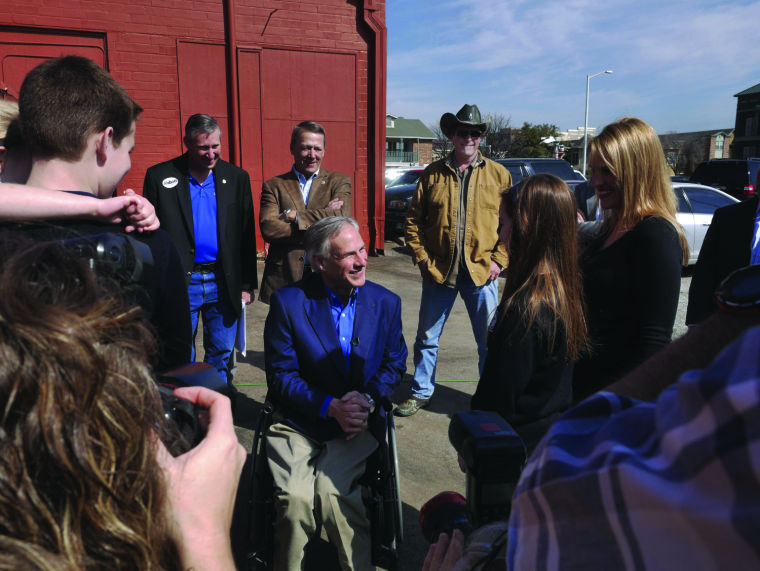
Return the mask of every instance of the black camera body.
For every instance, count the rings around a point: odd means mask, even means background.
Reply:
[[[470,524],[476,528],[493,521],[508,519],[511,509],[511,498],[527,458],[526,448],[521,438],[508,422],[495,412],[487,411],[469,411],[456,413],[451,420],[449,428],[449,440],[466,463],[466,483],[467,513]]]
[[[146,245],[126,234],[122,233],[117,234],[107,232],[99,234],[66,239],[61,241],[62,245],[78,256],[87,260],[91,269],[95,269],[96,263],[103,262],[109,265],[114,273],[119,276],[127,284],[148,284],[152,278],[154,262],[150,248]]]
[[[165,417],[167,421],[166,429],[167,435],[163,440],[168,450],[174,457],[186,452],[199,444],[205,436],[208,425],[208,410],[174,394],[175,386],[159,383],[158,388]]]
[[[165,373],[158,378],[157,384],[162,403],[165,418],[171,422],[166,423],[166,434],[163,440],[170,453],[175,456],[186,452],[199,444],[205,436],[209,420],[208,410],[173,394],[176,388],[191,386],[204,386],[209,387],[219,382],[218,374],[215,368],[207,363],[191,363],[180,368]]]

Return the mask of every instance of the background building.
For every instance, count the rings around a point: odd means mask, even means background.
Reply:
[[[395,167],[424,166],[432,163],[433,151],[433,141],[436,135],[418,119],[408,119],[386,114],[386,144],[385,148],[386,160],[386,167]]]
[[[370,250],[382,249],[384,208],[386,33],[384,0],[301,0],[294,2],[263,0],[210,0],[204,3],[173,0],[74,0],[62,3],[58,0],[9,0],[0,9],[0,96],[15,101],[25,73],[45,59],[68,54],[86,55],[111,72],[145,110],[139,121],[132,168],[121,187],[141,188],[146,167],[182,153],[182,125],[192,113],[203,112],[216,116],[223,128],[223,157],[245,168],[252,178],[254,204],[258,205],[263,180],[287,170],[293,164],[288,149],[291,128],[302,119],[313,119],[327,127],[325,168],[343,172],[352,179],[352,208]],[[265,247],[257,230],[257,250]]]
[[[659,136],[667,162],[674,173],[691,175],[699,163],[712,159],[729,158],[729,152],[734,133],[732,128],[725,129],[682,133],[670,133]]]
[[[736,121],[734,130],[735,136],[731,148],[731,158],[744,158],[760,156],[760,83],[734,95],[737,99]]]

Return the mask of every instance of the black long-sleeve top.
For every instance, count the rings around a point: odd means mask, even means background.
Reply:
[[[581,267],[592,353],[576,363],[573,378],[573,400],[577,402],[610,384],[641,363],[670,341],[678,304],[682,262],[682,250],[678,233],[671,223],[662,218],[653,216],[646,218],[608,247],[602,247],[608,234],[600,234],[589,241],[581,253]]]
[[[549,307],[543,306],[529,328],[518,303],[511,306],[502,320],[496,324],[488,339],[488,351],[480,381],[471,401],[471,409],[495,411],[508,421],[523,439],[529,454],[559,414],[571,405],[572,364],[567,362],[567,339],[564,327]],[[557,327],[554,343],[551,343],[550,334],[556,323]]]

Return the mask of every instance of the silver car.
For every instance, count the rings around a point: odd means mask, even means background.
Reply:
[[[685,182],[673,182],[672,186],[677,198],[677,220],[683,227],[689,246],[689,265],[696,263],[699,253],[714,212],[717,208],[738,202],[736,198],[717,189],[707,186]]]

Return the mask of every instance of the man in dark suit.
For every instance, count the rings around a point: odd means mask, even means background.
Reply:
[[[261,301],[268,303],[272,292],[285,285],[300,280],[304,271],[305,252],[303,242],[304,233],[309,226],[324,217],[338,215],[351,216],[350,181],[346,175],[320,168],[324,154],[326,137],[324,127],[313,121],[304,121],[295,126],[291,135],[290,150],[295,162],[291,170],[268,180],[263,184],[260,206],[260,226],[263,237],[270,245],[266,260],[259,297]]]
[[[275,406],[274,422],[267,433],[267,454],[274,481],[277,513],[275,520],[275,569],[300,569],[304,547],[320,521],[338,551],[344,569],[369,569],[371,547],[368,522],[357,481],[364,471],[366,459],[376,448],[386,426],[385,409],[379,404],[389,398],[405,372],[407,352],[402,333],[400,298],[383,287],[365,280],[367,252],[355,220],[345,217],[327,217],[311,226],[305,236],[306,249],[316,272],[273,293],[264,333],[268,397]]]
[[[197,328],[199,314],[203,315],[205,361],[213,365],[225,382],[232,383],[228,362],[234,345],[242,303],[250,304],[252,292],[257,284],[254,215],[249,175],[243,170],[221,159],[221,130],[216,120],[208,115],[197,114],[190,117],[186,124],[184,142],[188,152],[169,161],[150,167],[146,173],[142,194],[154,205],[162,226],[172,237],[180,254],[188,288],[193,336]]]
[[[748,200],[717,209],[714,214],[703,243],[690,285],[686,319],[687,325],[696,325],[715,311],[717,307],[713,296],[720,283],[733,271],[753,263],[753,257],[760,263],[760,245],[756,244],[756,217],[758,213],[758,196]],[[753,256],[753,249],[757,251]]]

